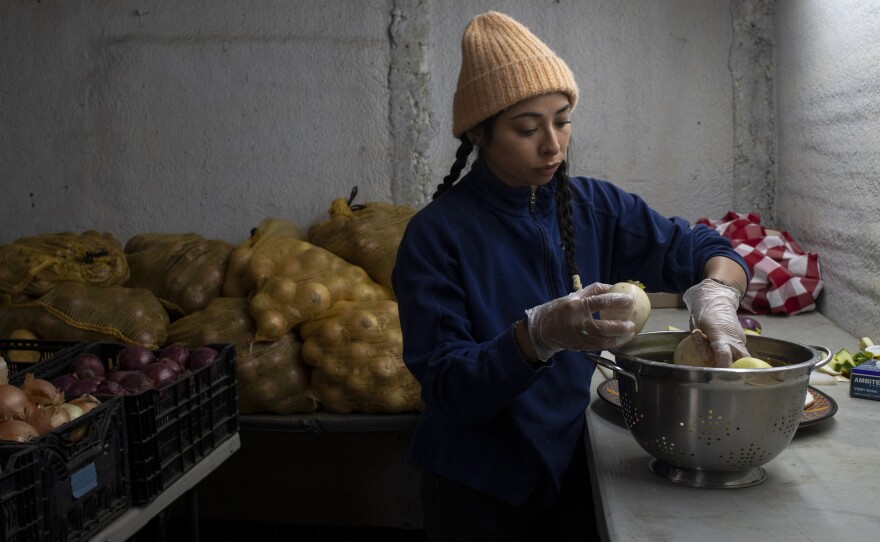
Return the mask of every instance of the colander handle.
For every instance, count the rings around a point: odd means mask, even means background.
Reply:
[[[635,387],[634,391],[638,393],[639,384],[637,376],[635,374],[620,367],[613,361],[596,354],[589,352],[585,352],[586,357],[587,357],[596,363],[614,372],[627,377],[633,381]]]
[[[825,357],[813,365],[812,369],[816,369],[821,367],[825,365],[830,362],[833,357],[831,352],[828,348],[823,346],[811,345],[811,348],[818,350],[824,353]]]

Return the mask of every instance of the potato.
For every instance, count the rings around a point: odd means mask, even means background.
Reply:
[[[630,282],[620,282],[611,286],[610,293],[631,293],[635,298],[635,302],[631,307],[618,309],[609,309],[600,311],[600,318],[604,320],[629,320],[635,322],[635,333],[637,334],[642,330],[650,315],[651,311],[651,305],[650,300],[644,290],[638,283]]]

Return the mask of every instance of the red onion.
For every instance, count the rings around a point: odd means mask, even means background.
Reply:
[[[154,389],[160,389],[176,381],[177,379],[177,373],[170,367],[166,364],[161,362],[157,362],[147,366],[143,372],[147,376],[154,382]]]
[[[79,379],[73,374],[63,374],[54,378],[51,382],[59,391],[66,394],[71,385],[72,385]]]
[[[153,382],[145,373],[138,371],[128,371],[118,382],[125,390],[131,392],[153,387]]]
[[[68,372],[75,374],[78,378],[82,379],[105,375],[105,368],[101,358],[94,354],[83,352],[74,357],[68,365]]]
[[[759,321],[751,317],[742,315],[738,315],[738,319],[743,329],[753,331],[760,335],[762,327]]]
[[[189,355],[189,349],[184,345],[180,343],[169,345],[163,348],[158,356],[159,359],[172,359],[179,365],[184,368],[187,366],[187,362]]]
[[[69,398],[75,398],[85,394],[93,394],[103,380],[99,377],[93,377],[91,378],[81,379],[79,380],[69,387],[65,395]]]
[[[150,350],[141,346],[132,345],[123,348],[117,355],[117,361],[119,369],[128,370],[142,370],[151,363],[157,361],[156,355]]]
[[[184,373],[185,368],[182,364],[175,360],[171,358],[160,358],[158,363],[163,363],[173,370],[178,377],[183,371]]]
[[[110,380],[105,380],[100,383],[93,394],[98,395],[123,395],[126,391],[124,387],[118,382]]]
[[[195,371],[213,363],[218,355],[217,351],[210,347],[202,346],[191,351],[188,362],[190,370]]]

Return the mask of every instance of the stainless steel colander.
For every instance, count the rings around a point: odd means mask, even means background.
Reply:
[[[689,332],[645,332],[612,353],[614,360],[588,353],[590,359],[616,373],[622,411],[627,426],[639,445],[654,458],[649,465],[652,471],[675,482],[698,487],[744,487],[764,482],[767,474],[761,466],[778,456],[789,444],[798,427],[811,371],[831,360],[831,353],[827,348],[800,344],[763,336],[747,335],[747,347],[752,355],[766,360],[775,367],[768,369],[735,369],[701,368],[671,364],[675,345],[687,336]]]

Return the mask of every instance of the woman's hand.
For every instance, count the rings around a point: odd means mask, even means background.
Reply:
[[[729,367],[735,359],[749,356],[745,343],[746,339],[745,334],[739,322],[737,312],[741,293],[735,288],[722,284],[711,279],[705,279],[686,291],[683,296],[684,301],[690,312],[690,330],[699,329],[707,338],[703,339],[699,334],[693,335],[696,342],[704,341],[697,347],[710,348],[714,356],[715,367]]]
[[[526,312],[528,332],[539,358],[544,362],[560,350],[604,350],[616,347],[632,339],[635,334],[635,325],[631,320],[601,320],[593,318],[593,314],[605,309],[631,307],[635,300],[632,294],[610,293],[611,284],[594,283],[578,291],[527,310]]]

